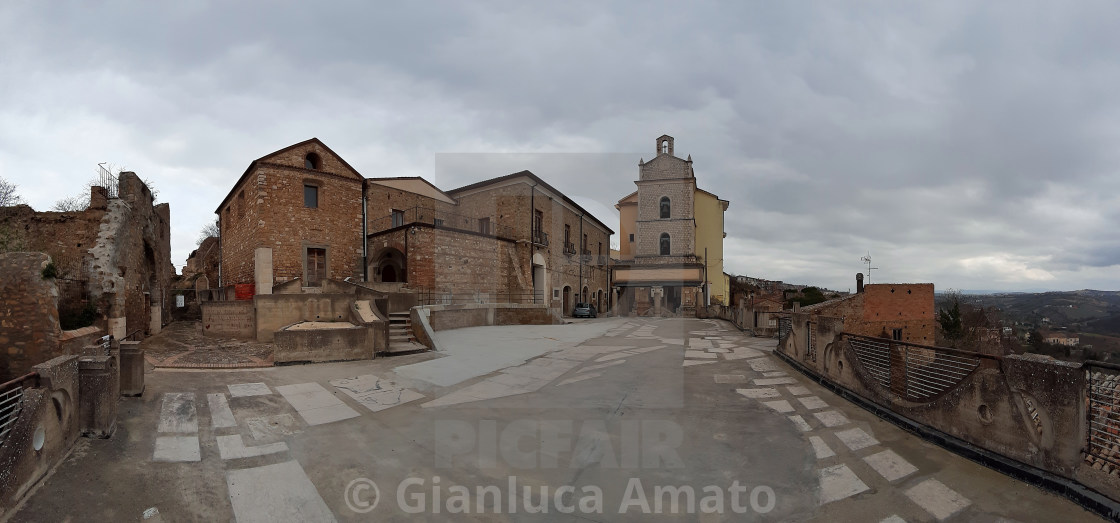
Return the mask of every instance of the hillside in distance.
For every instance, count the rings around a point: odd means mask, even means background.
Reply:
[[[1113,336],[1120,336],[1120,291],[1079,290],[1075,291],[1032,293],[1012,293],[981,295],[968,295],[967,300],[986,306],[994,306],[1000,309],[1008,320],[1026,323],[1036,326],[1046,326],[1048,321],[1049,326],[1057,328],[1063,327],[1081,332],[1089,332]]]

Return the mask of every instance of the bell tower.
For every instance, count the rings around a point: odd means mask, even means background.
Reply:
[[[674,154],[674,138],[667,135],[663,135],[656,139],[657,154],[667,154],[671,156]]]

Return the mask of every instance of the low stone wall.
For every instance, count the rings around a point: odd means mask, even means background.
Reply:
[[[80,355],[84,347],[97,344],[98,340],[103,336],[101,329],[95,326],[91,326],[78,329],[63,331],[59,339],[61,353],[65,355]]]
[[[846,334],[844,319],[815,316],[808,313],[785,313],[789,332],[780,339],[777,352],[820,381],[868,402],[875,407],[926,429],[936,440],[945,435],[1023,465],[1022,469],[1043,471],[1093,488],[1115,501],[1120,500],[1119,478],[1089,470],[1082,456],[1088,436],[1086,416],[1087,378],[1081,364],[1060,361],[1033,354],[1000,357]],[[1090,508],[1091,498],[1074,499]],[[1051,487],[1069,491],[1068,487]]]
[[[250,301],[210,301],[201,303],[203,331],[204,335],[209,335],[247,339],[255,339],[257,332],[254,307],[254,303]]]
[[[558,309],[548,307],[542,304],[462,304],[460,305],[437,305],[413,307],[411,311],[412,327],[418,341],[435,350],[439,350],[433,340],[432,332],[467,327],[502,325],[552,325],[565,323]]]
[[[256,295],[251,303],[256,309],[255,338],[260,342],[272,341],[275,332],[289,325],[304,321],[350,321],[355,298],[353,293],[310,293],[306,294],[284,294]]]
[[[33,367],[38,374],[37,385],[24,389],[21,412],[9,435],[0,448],[0,463],[4,469],[0,473],[0,519],[19,502],[26,493],[56,465],[64,459],[78,436],[79,426],[78,410],[79,386],[78,356],[71,355],[58,357]]]
[[[306,329],[304,330],[286,329],[275,332],[273,351],[275,363],[344,361],[347,360],[372,359],[376,351],[375,331],[372,327],[362,326],[354,326],[347,328]]]

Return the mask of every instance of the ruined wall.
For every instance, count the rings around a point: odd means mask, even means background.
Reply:
[[[169,291],[175,272],[170,256],[170,212],[168,203],[155,205],[151,191],[135,173],[123,172],[119,174],[118,198],[108,200],[107,209],[89,253],[85,269],[88,276],[91,298],[99,303],[99,309],[109,317],[107,331],[119,339],[136,331],[147,334],[151,331],[152,306],[160,306],[160,324],[169,322],[172,302]]]
[[[256,319],[255,336],[258,341],[272,341],[277,330],[292,324],[303,321],[342,322],[351,320],[351,311],[354,307],[355,297],[354,293],[324,294],[284,294],[258,295],[253,298]]]
[[[183,288],[194,289],[196,280],[205,275],[210,286],[217,286],[220,257],[219,239],[215,237],[208,237],[189,255],[183,268],[182,273]]]
[[[369,240],[370,253],[389,248],[395,248],[407,254],[406,271],[410,288],[462,294],[479,292],[486,293],[522,293],[531,291],[532,279],[515,242],[484,235],[436,228],[424,224],[375,236]]]
[[[29,372],[33,366],[48,360],[57,355],[61,333],[58,320],[57,304],[58,296],[57,288],[53,280],[43,278],[41,272],[51,260],[45,253],[16,252],[0,254],[0,348],[6,352],[0,360],[0,383]]]
[[[204,335],[208,335],[246,339],[255,339],[256,333],[255,311],[252,302],[244,301],[206,301],[201,304],[201,311],[203,330]]]

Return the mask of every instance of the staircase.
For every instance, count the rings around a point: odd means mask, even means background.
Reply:
[[[393,353],[417,351],[418,350],[427,350],[426,346],[417,342],[413,334],[410,315],[409,311],[389,313],[388,352]]]

